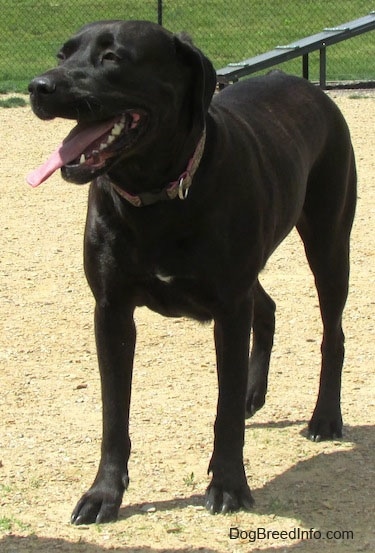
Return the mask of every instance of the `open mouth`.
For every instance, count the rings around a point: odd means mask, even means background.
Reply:
[[[27,178],[28,183],[33,187],[37,186],[49,178],[56,170],[61,169],[63,177],[67,180],[79,184],[86,183],[107,170],[128,150],[137,142],[145,127],[147,116],[145,111],[138,109],[129,109],[122,114],[110,120],[92,123],[79,122],[62,143],[42,166],[31,172]]]
[[[139,111],[129,110],[124,113],[116,120],[111,128],[102,135],[97,138],[91,143],[73,159],[65,164],[62,169],[64,176],[69,178],[70,173],[76,170],[83,174],[87,169],[89,179],[92,178],[92,172],[96,172],[104,167],[108,166],[108,160],[117,157],[132,146],[136,141],[141,127],[142,115]]]

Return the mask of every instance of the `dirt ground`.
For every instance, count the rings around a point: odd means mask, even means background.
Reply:
[[[102,553],[108,550],[133,553],[190,552],[216,553],[260,551],[265,552],[374,551],[374,373],[375,349],[374,321],[375,139],[375,91],[330,93],[349,121],[357,158],[359,178],[359,201],[352,243],[352,265],[350,294],[345,314],[346,354],[342,398],[345,433],[343,441],[311,443],[302,435],[315,403],[318,385],[321,326],[313,282],[297,235],[293,233],[274,254],[261,279],[277,304],[277,325],[267,405],[246,426],[246,469],[256,502],[253,512],[211,516],[203,508],[202,496],[209,481],[206,471],[211,452],[217,392],[212,329],[184,319],[165,319],[144,309],[137,310],[138,339],[131,416],[132,454],[130,464],[130,485],[117,523],[76,527],[69,524],[70,511],[95,476],[99,455],[101,427],[100,393],[92,328],[93,302],[82,271],[82,239],[88,188],[64,183],[58,175],[34,191],[25,184],[25,174],[41,162],[72,126],[65,121],[39,122],[28,107],[0,111],[1,136],[0,165],[1,254],[0,353],[1,384],[0,413],[0,552],[9,553],[64,551],[72,553]]]

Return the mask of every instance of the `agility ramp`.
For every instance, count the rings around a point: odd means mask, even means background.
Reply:
[[[375,10],[368,15],[340,25],[336,27],[327,27],[321,32],[298,40],[286,45],[278,46],[274,49],[270,51],[239,62],[230,63],[224,68],[217,70],[217,76],[219,87],[222,87],[231,82],[236,82],[240,78],[271,67],[298,57],[302,57],[302,74],[304,78],[309,79],[309,54],[319,49],[320,55],[320,64],[319,81],[322,88],[326,88],[326,50],[328,46],[332,45],[370,31],[375,29]]]

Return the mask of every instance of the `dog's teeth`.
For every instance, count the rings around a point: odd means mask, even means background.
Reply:
[[[108,136],[107,141],[107,145],[112,143],[114,141],[116,137],[111,134],[111,135]]]
[[[101,151],[105,149],[106,147],[107,149],[107,144],[105,143],[101,143],[99,147],[100,152]]]
[[[113,128],[111,132],[111,135],[118,136],[120,135],[124,127],[124,124],[118,123],[116,123]]]
[[[92,157],[94,161],[94,163],[96,163],[100,161],[100,154],[98,150],[93,150],[92,153]]]
[[[84,154],[81,154],[80,159],[80,163],[81,165],[85,163],[86,159]]]

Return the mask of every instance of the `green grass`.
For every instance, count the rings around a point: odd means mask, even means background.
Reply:
[[[373,0],[286,0],[282,2],[267,0],[246,2],[236,0],[164,0],[163,25],[175,32],[183,30],[191,34],[195,42],[213,61],[216,68],[224,67],[229,61],[238,61],[266,51],[280,44],[284,44],[321,30],[326,26],[336,25],[367,14],[374,8]],[[0,46],[0,92],[25,92],[30,79],[55,64],[55,55],[62,42],[81,26],[91,20],[110,19],[142,19],[157,20],[156,0],[123,0],[107,0],[103,2],[89,0],[0,0],[0,31],[2,39]],[[373,33],[368,33],[327,49],[328,79],[374,79],[373,50]],[[294,73],[301,74],[301,61],[298,59],[283,65],[284,70]],[[311,77],[318,78],[318,55],[311,54]]]
[[[11,519],[7,517],[0,517],[0,531],[4,532],[9,531],[12,529],[13,524]]]
[[[15,97],[11,97],[3,99],[0,98],[0,108],[6,108],[23,107],[27,105],[27,103],[25,99],[21,97],[13,96]]]
[[[184,482],[186,486],[192,489],[195,489],[196,485],[195,477],[194,472],[191,472],[189,475],[184,478]]]
[[[0,516],[0,532],[8,532],[14,530],[28,531],[31,528],[29,524],[25,523],[14,517],[10,518],[6,516]]]

